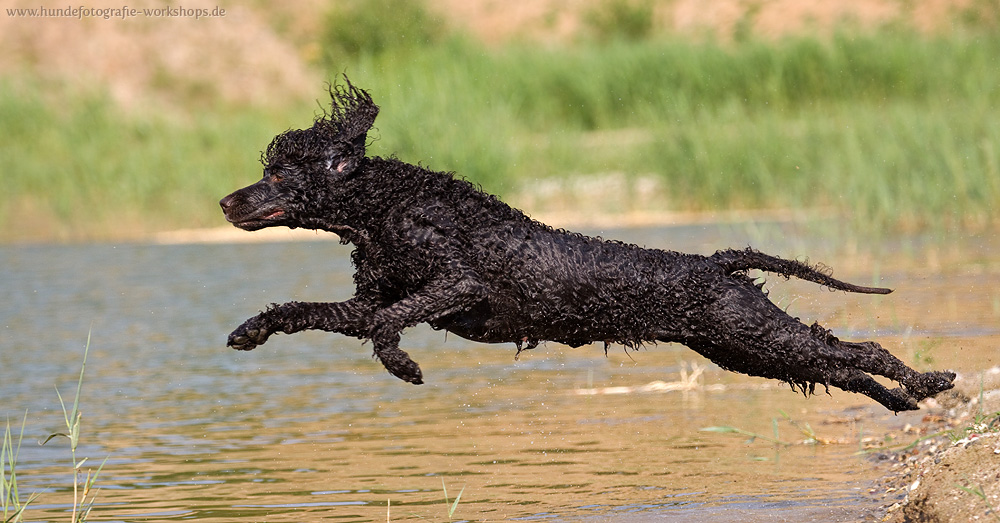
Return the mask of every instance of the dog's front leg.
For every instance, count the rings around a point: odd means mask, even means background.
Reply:
[[[344,302],[329,303],[295,302],[269,306],[267,310],[247,320],[230,334],[227,345],[238,350],[251,350],[265,343],[270,335],[279,332],[290,334],[304,330],[313,329],[335,332],[359,338],[366,336],[370,328],[370,321],[374,312],[374,308],[356,299],[352,299]]]
[[[422,373],[417,363],[412,360],[407,353],[399,348],[400,334],[406,328],[466,309],[483,297],[483,286],[472,272],[461,272],[457,276],[436,280],[388,307],[378,310],[374,316],[369,336],[373,342],[375,354],[391,374],[405,381],[415,384],[422,384]]]

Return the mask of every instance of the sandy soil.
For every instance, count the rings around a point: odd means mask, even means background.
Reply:
[[[884,512],[877,515],[877,520],[891,523],[1000,521],[1000,396],[1000,369],[993,368],[980,375],[959,377],[955,391],[928,401],[925,409],[910,415],[899,415],[902,426],[897,433],[889,434],[896,441],[921,441],[912,447],[904,450],[879,453],[872,458],[886,467],[886,474],[871,493],[884,502]]]

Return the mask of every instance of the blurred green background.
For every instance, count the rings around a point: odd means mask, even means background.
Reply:
[[[73,241],[135,238],[170,229],[226,226],[216,203],[221,196],[260,178],[259,154],[284,129],[307,127],[325,102],[325,84],[345,73],[382,106],[369,152],[458,173],[533,214],[572,212],[623,217],[644,213],[663,217],[731,212],[792,212],[837,219],[859,233],[930,230],[940,233],[995,229],[1000,219],[1000,0],[947,1],[863,0],[820,5],[802,0],[768,2],[615,0],[549,0],[513,4],[493,1],[316,0],[289,5],[195,1],[184,6],[227,9],[224,18],[138,17],[127,19],[33,17],[12,9],[37,8],[39,3],[13,2],[0,17],[0,159],[4,181],[0,196],[0,241]],[[139,1],[134,7],[163,7]]]

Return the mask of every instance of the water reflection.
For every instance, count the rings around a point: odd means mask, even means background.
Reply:
[[[663,345],[634,353],[550,344],[514,360],[514,347],[478,345],[418,326],[404,334],[403,345],[423,367],[428,384],[416,387],[388,376],[359,341],[322,332],[274,337],[256,352],[240,353],[224,348],[227,332],[271,301],[347,299],[352,291],[348,249],[331,242],[246,245],[114,245],[1,247],[4,297],[0,305],[0,395],[5,413],[14,419],[29,409],[28,439],[21,452],[21,490],[43,492],[29,519],[64,520],[71,495],[68,450],[60,443],[39,447],[32,442],[63,424],[53,386],[71,396],[88,330],[94,332],[83,401],[84,441],[78,453],[98,461],[109,454],[93,519],[105,521],[168,520],[364,521],[447,520],[442,479],[452,500],[464,488],[455,519],[637,520],[671,517],[686,521],[728,521],[724,511],[738,508],[749,520],[808,519],[855,521],[867,500],[863,489],[874,474],[871,464],[855,456],[859,440],[893,418],[865,399],[839,391],[806,400],[773,382],[733,375],[707,365],[702,383],[715,386],[672,392],[640,391],[637,387],[659,380],[677,380],[685,362],[706,363],[684,347]],[[825,292],[805,283],[776,281],[771,296],[804,318],[817,319],[846,336],[878,339],[905,360],[933,344],[934,365],[971,371],[995,365],[1000,293],[983,282],[997,277],[999,257],[989,250],[938,274],[881,263],[881,274],[898,292],[885,298]],[[765,244],[724,227],[604,232],[608,236],[643,244],[706,253],[721,245]],[[786,448],[698,431],[705,426],[730,425],[769,435],[776,417],[783,440],[802,437],[779,416],[782,412],[845,444]],[[776,244],[768,249],[781,254],[823,256],[822,247]],[[837,272],[843,277],[872,278],[871,267],[861,263]],[[578,390],[629,386],[632,393],[579,395]]]

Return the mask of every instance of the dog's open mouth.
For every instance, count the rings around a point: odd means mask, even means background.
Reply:
[[[284,209],[274,209],[263,213],[240,217],[233,217],[227,216],[227,219],[235,226],[245,230],[256,230],[275,225],[273,222],[285,214]]]

